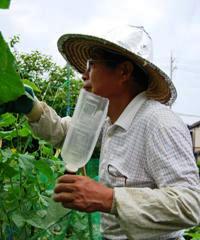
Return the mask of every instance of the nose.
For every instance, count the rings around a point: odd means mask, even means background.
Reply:
[[[90,72],[86,71],[82,74],[82,80],[84,81],[83,88],[86,89],[86,90],[91,92],[92,90],[91,82],[89,78],[89,73]]]

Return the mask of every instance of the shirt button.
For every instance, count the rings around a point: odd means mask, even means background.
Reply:
[[[108,137],[112,137],[112,133],[108,133]]]
[[[112,129],[111,131],[110,129],[107,133],[108,138],[109,137],[112,137],[113,133]]]

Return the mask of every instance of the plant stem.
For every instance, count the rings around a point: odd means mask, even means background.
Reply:
[[[3,230],[2,229],[3,221],[0,221],[0,239],[4,238],[3,237]]]
[[[23,155],[26,151],[32,137],[31,136],[27,136],[29,137],[27,138],[25,143],[24,146],[23,151],[22,149],[22,153]]]
[[[7,219],[8,223],[8,224],[9,229],[13,229],[12,228],[11,222],[8,216],[8,213],[7,213],[5,208],[3,204],[1,204],[2,208],[3,211]],[[3,237],[3,232],[2,235]],[[6,237],[5,238],[6,240]]]
[[[88,220],[89,234],[90,240],[93,240],[93,231],[92,220],[91,215],[92,214],[88,213]]]

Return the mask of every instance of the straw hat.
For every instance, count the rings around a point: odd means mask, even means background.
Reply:
[[[149,77],[149,84],[148,88],[146,92],[147,97],[153,99],[157,100],[167,105],[171,105],[175,100],[177,95],[176,90],[172,82],[166,74],[162,70],[152,63],[152,42],[151,38],[144,28],[140,26],[135,26],[127,25],[113,29],[105,35],[99,36],[94,36],[82,34],[66,34],[60,37],[58,41],[58,48],[60,52],[63,56],[78,72],[82,73],[85,71],[86,65],[87,60],[91,58],[92,49],[97,48],[102,48],[110,51],[115,52],[128,58],[146,72]]]

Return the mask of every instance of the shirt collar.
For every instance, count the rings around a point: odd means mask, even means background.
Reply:
[[[126,130],[128,130],[129,126],[130,126],[132,121],[143,104],[143,103],[147,101],[147,96],[146,98],[145,92],[141,92],[143,93],[138,94],[127,106],[121,114],[117,120],[114,124],[115,125],[119,126]]]

